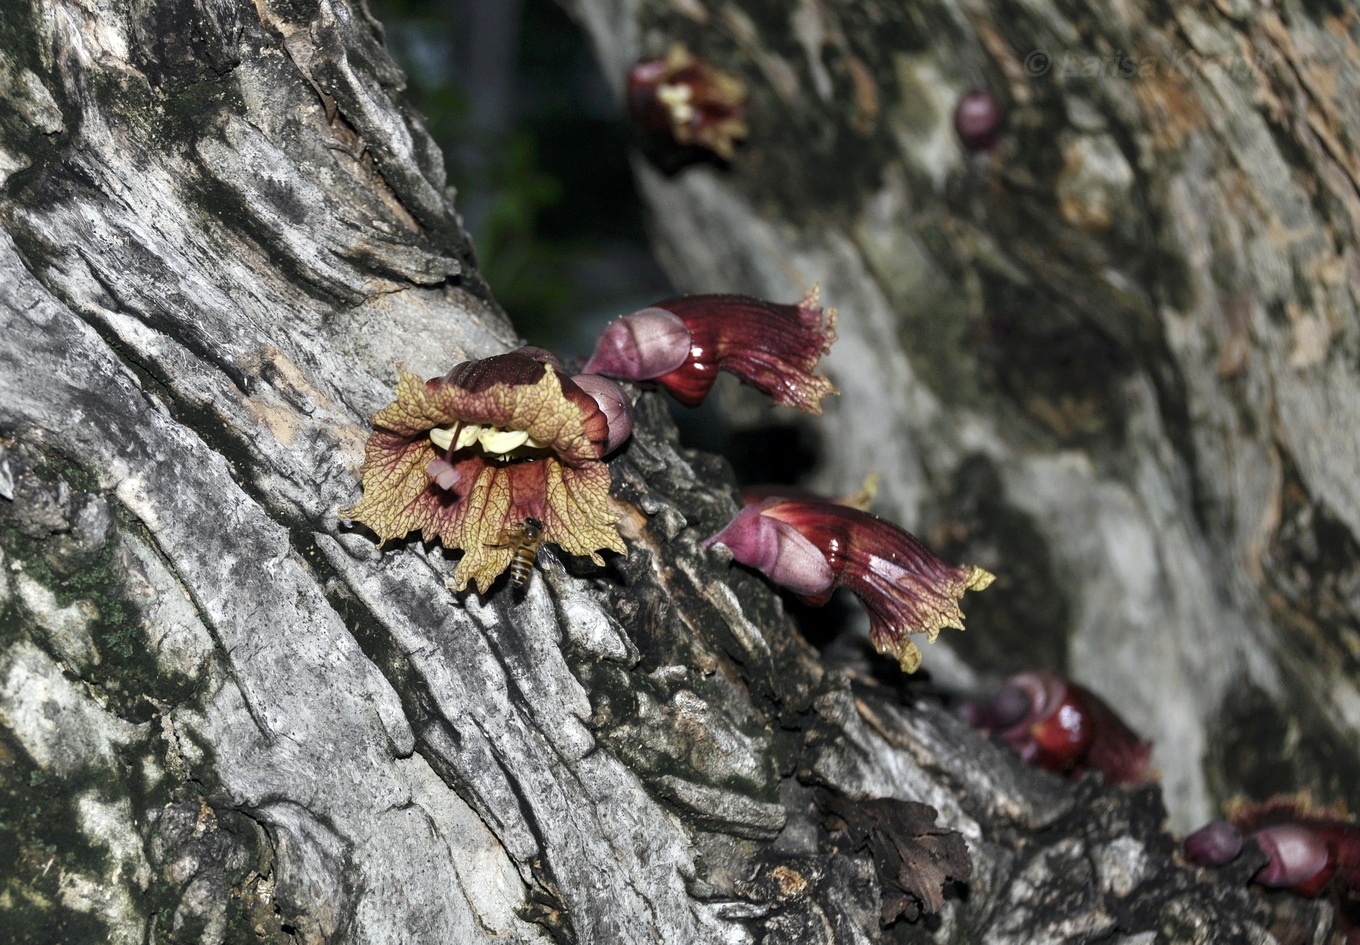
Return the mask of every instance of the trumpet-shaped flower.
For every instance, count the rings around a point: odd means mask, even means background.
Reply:
[[[918,669],[922,654],[907,635],[923,632],[932,643],[943,627],[963,627],[963,615],[957,603],[967,589],[983,590],[995,578],[989,572],[971,565],[949,566],[904,530],[865,511],[823,500],[773,498],[745,508],[721,531],[705,542],[726,544],[737,561],[762,571],[769,579],[814,605],[824,604],[838,585],[847,587],[862,601],[870,617],[872,641],[879,652],[895,657],[907,673]]]
[[[819,361],[836,339],[836,311],[819,306],[819,291],[815,286],[798,305],[777,304],[737,295],[695,295],[671,299],[618,319],[606,327],[584,371],[632,381],[654,380],[684,404],[692,407],[703,401],[721,371],[727,371],[770,396],[775,403],[821,414],[820,398],[838,391],[828,379],[813,374]]]
[[[483,594],[512,561],[516,543],[508,540],[533,518],[543,539],[574,555],[587,555],[600,565],[599,549],[624,551],[609,496],[610,473],[602,460],[612,439],[609,421],[594,399],[534,348],[516,352],[458,364],[443,377],[424,381],[401,370],[394,402],[375,415],[365,454],[362,501],[340,514],[366,525],[386,541],[418,530],[426,540],[440,540],[446,547],[464,550],[453,581],[460,591],[472,580]]]

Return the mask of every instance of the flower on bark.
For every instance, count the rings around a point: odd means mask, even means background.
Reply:
[[[472,580],[483,594],[510,564],[516,547],[505,539],[531,518],[541,525],[541,538],[574,555],[587,555],[600,565],[599,549],[625,552],[609,497],[610,472],[601,458],[610,450],[610,424],[594,397],[561,372],[551,357],[539,349],[528,349],[458,364],[443,377],[426,381],[400,370],[395,401],[375,415],[366,449],[361,502],[340,514],[369,526],[383,541],[419,531],[423,537],[463,551],[453,582],[460,591]]]
[[[649,138],[664,145],[707,149],[724,160],[731,160],[736,142],[747,135],[744,104],[747,94],[746,86],[740,79],[695,57],[685,45],[676,43],[664,58],[639,62],[630,72],[628,78],[628,104],[631,120]]]
[[[778,304],[739,295],[692,295],[664,301],[613,321],[603,332],[584,371],[632,381],[655,380],[687,407],[701,404],[721,371],[726,371],[770,396],[777,403],[820,415],[822,397],[838,392],[827,378],[812,374],[821,358],[836,339],[836,309],[823,309],[819,304],[819,290],[815,285],[797,305]]]
[[[1110,705],[1086,687],[1044,671],[1029,671],[1013,675],[985,704],[966,703],[961,712],[966,721],[1011,746],[1025,761],[1076,780],[1089,770],[1098,772],[1104,784],[1140,783],[1148,779],[1152,744],[1135,733]]]
[[[773,582],[788,589],[813,606],[825,603],[838,585],[849,588],[861,600],[870,617],[872,643],[879,652],[897,658],[904,672],[913,672],[920,666],[921,653],[907,635],[923,632],[932,643],[944,627],[963,628],[963,615],[957,603],[967,589],[982,590],[994,580],[993,574],[973,565],[948,566],[905,530],[865,511],[823,500],[772,498],[744,508],[726,527],[703,544],[721,543],[730,548],[735,560],[763,572]]]
[[[1235,860],[1248,841],[1254,841],[1267,860],[1251,878],[1266,887],[1285,889],[1303,897],[1314,898],[1331,889],[1341,908],[1343,926],[1353,935],[1357,934],[1355,906],[1360,900],[1360,824],[1341,807],[1319,807],[1307,795],[1282,795],[1257,803],[1242,801],[1229,804],[1227,820],[1211,822],[1190,834],[1183,843],[1187,859],[1202,866],[1220,866]]]

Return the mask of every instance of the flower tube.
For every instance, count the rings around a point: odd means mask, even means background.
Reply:
[[[957,603],[967,589],[981,590],[991,583],[995,576],[977,566],[948,566],[906,531],[867,512],[828,501],[774,498],[744,508],[728,525],[704,544],[724,543],[739,563],[754,567],[813,606],[825,603],[838,585],[849,588],[861,600],[870,617],[872,643],[879,652],[896,658],[905,672],[914,672],[920,665],[921,653],[907,635],[923,632],[932,643],[944,626],[963,627],[963,615]]]
[[[777,304],[739,295],[693,295],[667,300],[616,320],[606,327],[583,371],[631,381],[655,381],[688,407],[701,404],[722,370],[769,395],[775,403],[821,414],[820,399],[838,391],[828,379],[813,374],[819,361],[836,339],[836,311],[819,306],[819,290],[815,287],[796,305]]]

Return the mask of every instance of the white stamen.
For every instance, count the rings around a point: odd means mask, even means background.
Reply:
[[[530,435],[524,431],[503,431],[492,428],[483,431],[478,438],[483,449],[489,453],[504,454],[518,448],[526,443]]]
[[[682,123],[690,122],[694,115],[694,110],[690,104],[693,94],[692,88],[686,84],[662,84],[657,87],[656,94],[657,99],[668,108],[674,121]]]
[[[468,423],[464,425],[458,436],[454,449],[455,451],[462,450],[478,440],[479,436],[487,429],[477,424]]]
[[[441,450],[448,450],[449,447],[453,440],[452,428],[437,427],[429,430],[429,436],[434,445]]]

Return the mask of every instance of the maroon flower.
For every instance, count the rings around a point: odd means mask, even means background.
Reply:
[[[903,529],[866,512],[829,501],[773,498],[744,508],[724,529],[704,543],[724,543],[738,562],[758,569],[814,606],[825,603],[837,586],[846,586],[856,594],[869,612],[872,641],[879,652],[896,657],[905,672],[915,672],[922,656],[907,634],[924,633],[932,643],[944,626],[964,627],[958,600],[967,589],[983,590],[995,578],[988,572],[972,565],[948,566]]]
[[[726,160],[731,158],[736,142],[746,135],[744,103],[747,95],[746,86],[741,80],[698,59],[682,44],[675,44],[665,58],[639,62],[630,72],[628,78],[628,100],[630,119],[652,142],[672,147],[705,149]]]
[[[612,447],[616,430],[596,399],[608,393],[588,392],[560,372],[553,357],[540,349],[526,347],[516,352],[458,364],[443,377],[424,381],[401,370],[395,400],[376,415],[366,448],[361,502],[340,514],[369,526],[383,540],[415,532],[464,552],[454,579],[460,591],[472,579],[483,593],[514,560],[517,545],[510,538],[521,533],[526,522],[534,522],[542,540],[602,564],[598,549],[626,550],[616,528],[618,514],[609,496],[610,473],[602,458]]]
[[[836,311],[818,306],[819,292],[815,286],[798,305],[777,304],[737,295],[692,295],[668,300],[618,319],[606,327],[583,371],[633,381],[656,380],[686,406],[701,404],[722,369],[769,395],[775,403],[821,414],[820,399],[837,391],[830,381],[811,372],[836,339]]]
[[[1086,688],[1047,672],[1035,671],[1013,675],[988,702],[980,706],[968,706],[962,714],[973,725],[996,736],[1016,750],[1025,761],[1075,779],[1088,770],[1098,771],[1104,784],[1139,783],[1147,779],[1152,743],[1139,738],[1107,703]]]

